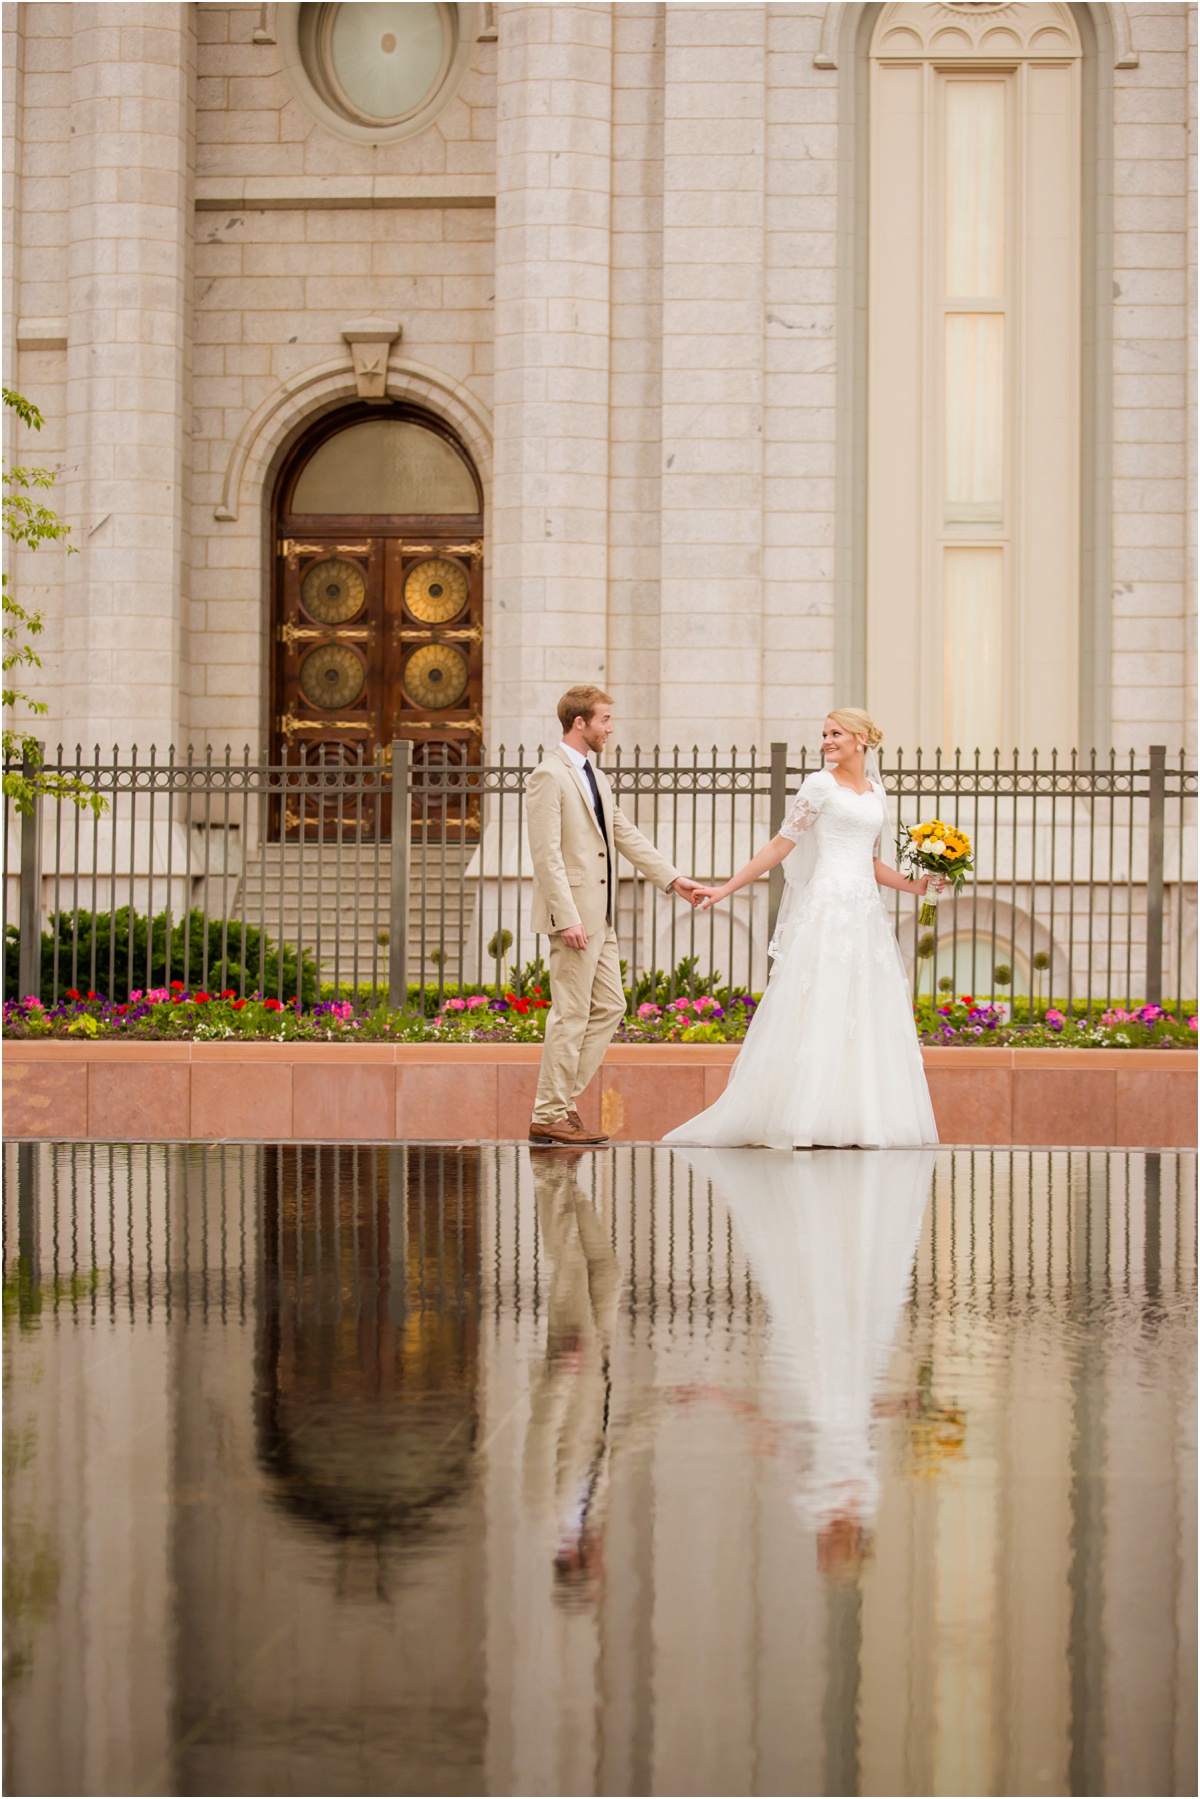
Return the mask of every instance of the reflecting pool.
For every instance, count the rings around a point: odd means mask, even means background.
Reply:
[[[1195,1792],[1195,1157],[1184,1153],[670,1151],[630,1145],[587,1156],[523,1148],[10,1145],[5,1149],[5,1787],[10,1794],[1179,1794]]]

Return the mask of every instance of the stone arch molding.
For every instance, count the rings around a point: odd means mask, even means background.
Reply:
[[[999,0],[994,4],[969,0],[965,6],[952,1],[934,6],[900,6],[889,10],[904,13],[940,14],[942,25],[964,30],[967,35],[979,38],[1005,24],[998,14],[1020,15],[1026,8]],[[1092,16],[1101,15],[1107,24],[1110,37],[1113,68],[1126,69],[1139,67],[1139,56],[1134,47],[1127,6],[1119,1],[1102,7],[1092,6]],[[831,2],[824,9],[820,37],[813,64],[818,68],[836,70],[845,45],[854,39],[845,37],[847,6]],[[1012,23],[1021,31],[1019,19],[1015,16]]]
[[[1061,58],[1079,55],[1079,37],[1067,6],[1056,0],[1023,0],[1020,5],[1007,0],[937,0],[919,4],[911,0],[891,0],[881,11],[871,42],[871,56],[900,59],[933,57],[940,64],[958,59]]]
[[[318,414],[359,397],[355,371],[347,360],[337,359],[314,365],[279,385],[248,418],[230,453],[214,518],[223,523],[238,521],[246,487],[258,498],[269,479],[276,453],[298,428]],[[388,366],[386,397],[424,407],[456,432],[475,463],[486,494],[491,492],[491,417],[476,396],[454,379],[407,359],[394,359]]]

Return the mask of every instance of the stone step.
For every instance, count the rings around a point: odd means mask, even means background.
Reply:
[[[387,982],[387,952],[377,941],[379,931],[388,929],[390,909],[391,846],[269,844],[245,868],[237,907],[251,926],[264,917],[268,935],[315,950],[319,925],[321,975],[328,980],[336,971],[342,981],[351,981],[357,950],[359,981],[371,981],[373,958],[377,958],[376,979]],[[460,940],[466,950],[474,897],[473,886],[462,879],[476,846],[433,846],[426,855],[415,845],[409,863],[408,954],[410,975],[417,975],[424,927],[424,978],[437,979],[438,967],[428,954],[444,939],[449,958],[456,961]]]

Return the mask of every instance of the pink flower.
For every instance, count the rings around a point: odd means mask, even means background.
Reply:
[[[1065,1023],[1065,1016],[1060,1010],[1053,1008],[1048,1008],[1046,1015],[1046,1021],[1051,1024],[1060,1025]]]
[[[691,1006],[691,1001],[685,997],[681,997],[670,1003],[669,1009],[682,1012],[690,1010]]]
[[[468,1009],[466,1001],[460,998],[450,998],[445,1003],[444,1010],[451,1011],[459,1011]]]
[[[651,1002],[645,1002],[637,1007],[637,1017],[644,1019],[657,1018],[661,1016],[661,1008]]]
[[[44,1009],[40,998],[36,996],[27,996],[23,1003],[26,1009]]]
[[[488,1006],[487,996],[480,995],[477,995],[469,997],[465,1002],[467,1009],[472,1010]]]
[[[707,996],[698,999],[695,1003],[695,1009],[698,1011],[710,1010],[716,1007],[717,1003],[715,999]]]
[[[1197,1030],[1197,1016],[1190,1016],[1187,1022],[1189,1026],[1193,1031]]]

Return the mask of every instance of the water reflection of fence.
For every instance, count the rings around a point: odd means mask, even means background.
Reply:
[[[545,1318],[546,1272],[528,1155],[518,1146],[447,1151],[401,1146],[7,1144],[4,1151],[3,1257],[6,1292],[20,1318],[58,1311],[152,1321],[160,1315],[242,1320],[264,1307],[352,1322],[372,1314],[393,1326],[432,1315],[462,1318],[483,1308]],[[1190,1152],[941,1151],[912,1283],[939,1315],[1004,1316],[1032,1304],[1106,1303],[1134,1293],[1153,1303],[1194,1294],[1196,1281],[1196,1157]],[[760,1304],[728,1213],[710,1185],[666,1150],[630,1147],[588,1157],[579,1171],[585,1193],[603,1220],[621,1273],[628,1327],[634,1334],[651,1325],[703,1336],[719,1321],[748,1323]]]

